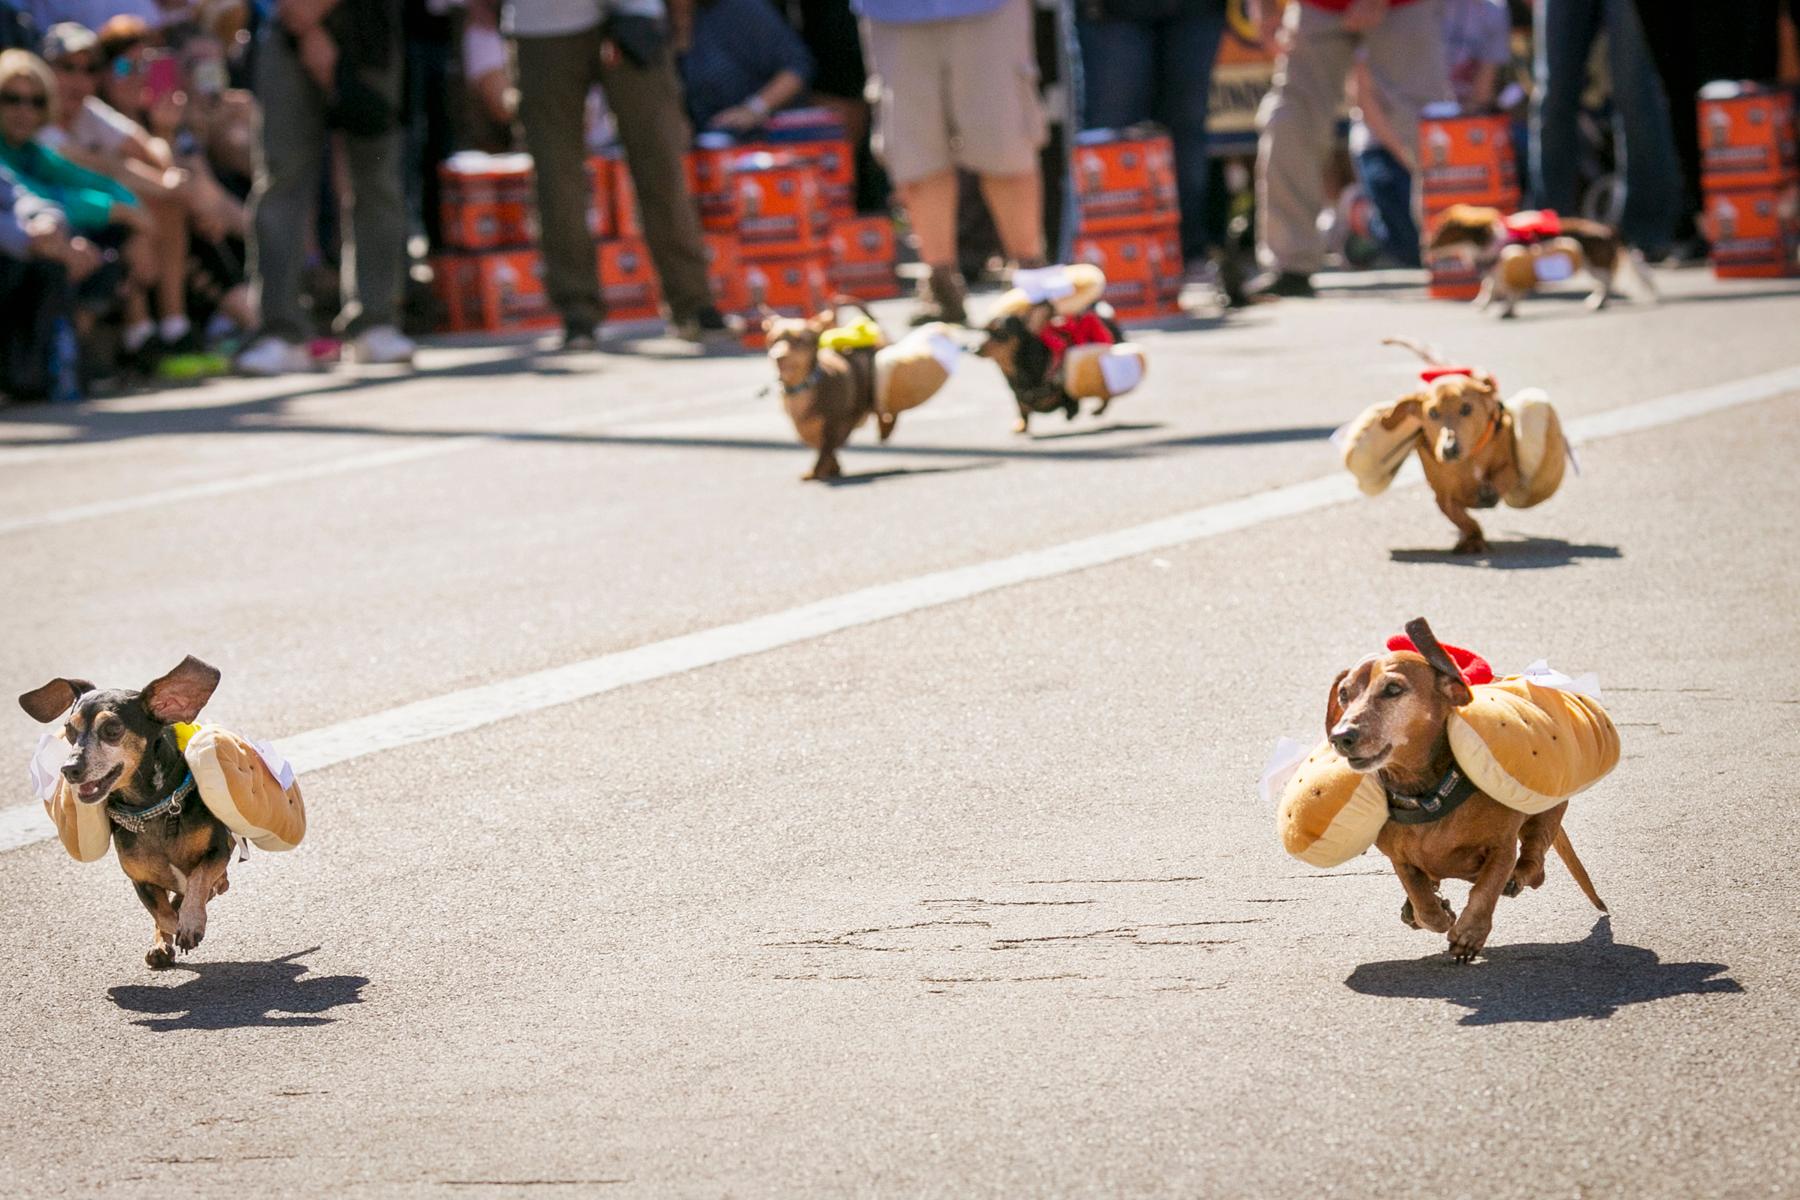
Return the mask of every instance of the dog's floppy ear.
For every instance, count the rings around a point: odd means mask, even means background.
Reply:
[[[1425,618],[1420,617],[1408,622],[1404,629],[1414,646],[1436,673],[1439,688],[1454,707],[1466,706],[1472,699],[1472,693],[1458,666],[1437,640]]]
[[[1347,669],[1338,673],[1331,684],[1328,695],[1327,717],[1325,727],[1328,739],[1342,717],[1344,708],[1339,698],[1339,688],[1351,671]]]
[[[219,670],[189,655],[171,671],[147,685],[141,692],[140,699],[152,717],[163,724],[194,721],[215,690],[221,678]]]
[[[1389,408],[1379,421],[1384,431],[1392,431],[1407,420],[1423,421],[1423,407],[1427,397],[1424,392],[1414,392],[1402,398]]]
[[[1053,306],[1046,302],[1039,302],[1031,307],[1025,315],[1021,324],[1026,331],[1035,335],[1048,325],[1055,313]]]
[[[1479,372],[1471,377],[1474,383],[1491,397],[1497,398],[1499,394],[1497,379],[1489,372]]]
[[[19,696],[19,702],[23,710],[35,720],[41,723],[48,723],[72,706],[81,694],[94,690],[95,685],[87,680],[55,678],[38,688]]]

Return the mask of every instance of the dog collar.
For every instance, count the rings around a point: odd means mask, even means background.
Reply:
[[[196,785],[191,771],[170,796],[144,809],[131,809],[109,801],[107,805],[107,814],[112,823],[132,833],[142,833],[149,822],[159,817],[166,816],[172,820],[179,817],[182,811],[183,802],[192,794]]]
[[[811,389],[817,385],[822,375],[821,369],[815,364],[813,368],[798,384],[792,385],[782,384],[783,395],[792,396]]]
[[[1490,423],[1477,443],[1469,452],[1469,457],[1472,458],[1481,452],[1503,425],[1506,411],[1503,405],[1496,409],[1494,418]]]
[[[1423,795],[1406,796],[1385,788],[1389,820],[1401,825],[1419,825],[1432,823],[1446,817],[1479,791],[1475,784],[1454,764],[1433,789]]]

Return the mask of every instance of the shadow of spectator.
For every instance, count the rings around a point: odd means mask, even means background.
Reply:
[[[1614,942],[1609,916],[1599,918],[1587,938],[1578,943],[1538,943],[1490,947],[1473,966],[1455,963],[1445,955],[1363,964],[1352,971],[1345,982],[1350,989],[1364,995],[1395,998],[1440,999],[1469,1010],[1457,1023],[1470,1026],[1608,1018],[1624,1006],[1686,995],[1741,993],[1744,987],[1723,973],[1730,969],[1724,964],[1707,962],[1663,963],[1653,950]]]
[[[189,972],[193,977],[175,986],[121,985],[109,989],[108,996],[123,1010],[154,1015],[134,1023],[158,1032],[177,1030],[219,1030],[262,1026],[283,1027],[317,1026],[330,1023],[336,1018],[320,1015],[338,1007],[362,1002],[361,990],[371,982],[366,976],[350,975],[308,977],[309,968],[298,959],[319,949],[315,946],[269,962],[176,962],[169,970]]]

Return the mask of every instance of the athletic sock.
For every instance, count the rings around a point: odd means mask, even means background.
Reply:
[[[191,332],[192,327],[188,317],[184,313],[163,317],[158,324],[158,335],[161,341],[172,344],[181,340]]]

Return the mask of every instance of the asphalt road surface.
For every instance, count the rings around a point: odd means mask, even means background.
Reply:
[[[1509,323],[1376,282],[1144,333],[1151,377],[1103,418],[1045,419],[1020,439],[999,374],[975,358],[882,449],[860,433],[838,487],[798,483],[806,465],[754,356],[700,356],[658,340],[560,359],[515,344],[436,347],[411,377],[370,371],[0,412],[0,676],[15,693],[62,673],[137,687],[192,652],[224,668],[208,719],[283,744],[300,762],[312,826],[302,848],[236,864],[199,949],[160,974],[142,965],[152,929],[114,863],[76,864],[44,832],[24,771],[38,728],[10,704],[0,720],[0,890],[14,950],[0,989],[0,1194],[11,1196],[1789,1196],[1800,1194],[1797,914],[1800,427],[1800,287],[1717,283],[1693,271],[1661,275],[1666,301],[1588,314],[1573,300],[1533,300]],[[1542,891],[1502,903],[1487,954],[1465,967],[1397,919],[1402,892],[1378,854],[1323,872],[1285,857],[1255,782],[1276,737],[1318,738],[1330,678],[1417,614],[1508,671],[1537,660],[1599,674],[1625,746],[1619,769],[1572,804],[1566,825],[1614,914],[1600,920],[1556,862]],[[1337,424],[1406,388],[1418,365],[1377,341],[1405,333],[1550,395],[1580,438],[1581,475],[1541,508],[1485,513],[1493,556],[1467,562],[1422,485],[1357,498],[1325,438]]]

